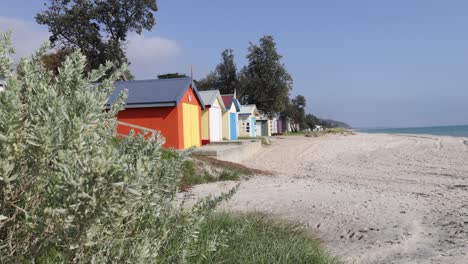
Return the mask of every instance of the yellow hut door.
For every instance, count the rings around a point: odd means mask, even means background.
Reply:
[[[200,126],[199,106],[185,103],[182,104],[183,114],[183,119],[184,141],[184,148],[189,148],[195,146],[200,146],[200,129],[199,124]]]

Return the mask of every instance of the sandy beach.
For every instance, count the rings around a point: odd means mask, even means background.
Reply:
[[[237,211],[261,211],[289,220],[301,222],[323,240],[324,244],[331,253],[340,257],[347,263],[468,263],[468,138],[426,136],[367,134],[358,134],[349,136],[331,135],[315,138],[308,138],[301,136],[277,137],[251,160],[245,160],[242,164],[250,167],[274,172],[274,176],[257,176],[242,182],[238,193],[221,208]],[[235,183],[227,182],[196,186],[192,192],[195,196],[218,193],[230,189]]]

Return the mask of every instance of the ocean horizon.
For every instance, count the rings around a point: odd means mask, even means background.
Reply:
[[[422,134],[443,136],[466,137],[468,137],[468,125],[459,125],[455,126],[444,126],[422,127],[418,127],[396,128],[388,128],[366,129],[355,129],[359,132],[370,133],[374,133],[397,134]]]

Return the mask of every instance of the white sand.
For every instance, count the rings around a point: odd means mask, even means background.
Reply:
[[[231,210],[268,212],[283,218],[299,221],[310,227],[322,240],[332,254],[340,256],[348,263],[468,263],[468,139],[448,137],[370,134],[359,134],[352,136],[327,136],[318,138],[294,137],[284,137],[273,140],[273,145],[266,147],[252,160],[242,163],[253,168],[275,171],[276,176],[259,176],[243,182],[237,194],[224,207]],[[197,196],[229,190],[235,183],[216,183],[197,186],[192,192]]]

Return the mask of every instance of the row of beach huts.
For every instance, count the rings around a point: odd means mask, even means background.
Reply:
[[[164,148],[185,149],[208,144],[213,142],[237,140],[239,137],[250,138],[280,134],[287,131],[291,131],[289,121],[278,114],[272,117],[261,113],[254,104],[241,105],[235,94],[228,94],[222,95],[218,90],[198,91],[191,78],[177,78],[173,79],[161,79],[122,81],[114,83],[116,88],[107,101],[107,107],[113,104],[124,89],[128,90],[128,96],[125,102],[125,109],[117,114],[118,123],[117,130],[117,136],[126,136],[132,131],[140,133],[158,133],[165,137]],[[4,81],[0,79],[0,91],[4,90]]]
[[[128,135],[132,130],[139,134],[144,130],[149,133],[159,131],[166,139],[164,147],[168,148],[183,149],[200,146],[214,142],[230,140],[236,140],[240,137],[249,137],[269,136],[282,133],[290,130],[289,122],[278,114],[272,117],[262,114],[253,104],[245,105],[240,104],[235,94],[228,94],[222,95],[218,90],[198,91],[191,78],[177,78],[171,79],[138,80],[115,82],[116,90],[112,93],[107,102],[108,107],[115,101],[122,90],[128,89],[128,96],[125,102],[125,109],[117,114],[118,123],[117,132],[119,136]]]

